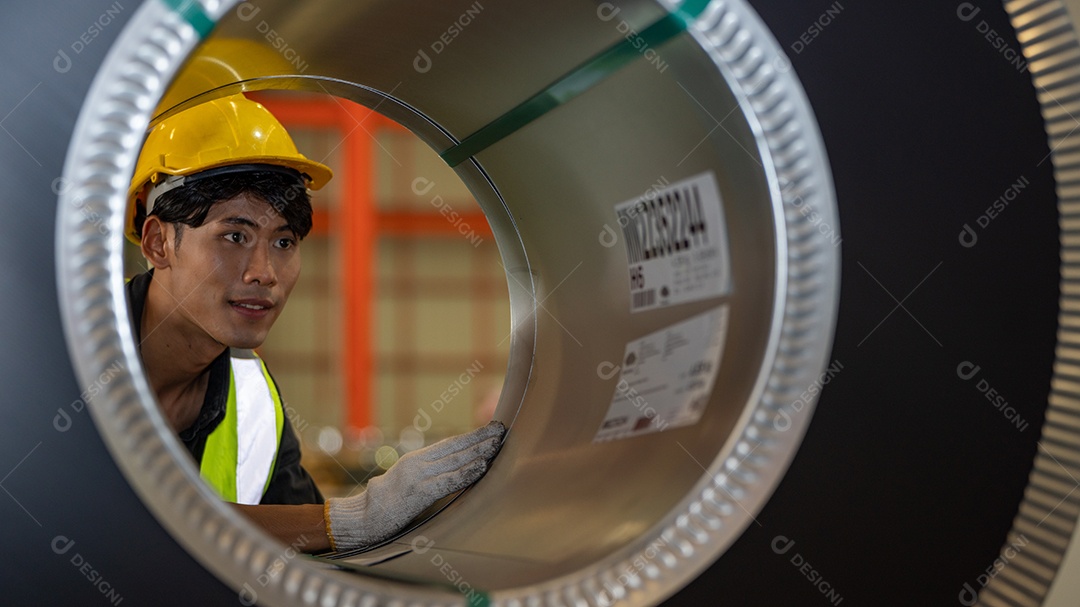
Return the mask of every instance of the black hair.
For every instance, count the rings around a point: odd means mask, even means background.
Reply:
[[[162,221],[174,224],[177,229],[176,248],[180,243],[182,225],[197,228],[203,224],[212,206],[217,203],[227,201],[244,194],[266,203],[283,218],[300,241],[310,232],[312,225],[312,208],[305,180],[299,172],[281,170],[274,166],[274,170],[252,170],[229,172],[187,180],[183,186],[162,193],[155,202],[151,215],[159,217]],[[145,209],[142,205],[136,205],[135,226],[141,236],[146,217]]]

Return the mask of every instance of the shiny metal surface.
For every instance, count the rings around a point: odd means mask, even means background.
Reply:
[[[515,321],[511,368],[497,416],[513,424],[506,444],[488,477],[398,544],[415,549],[368,572],[446,585],[445,571],[432,565],[436,555],[500,604],[515,605],[525,601],[654,604],[699,572],[739,536],[775,487],[804,432],[813,402],[778,424],[780,410],[806,389],[826,364],[836,309],[838,248],[804,210],[829,226],[838,226],[827,162],[808,103],[772,37],[749,8],[740,2],[713,2],[689,31],[662,47],[663,68],[639,60],[497,143],[459,170],[492,220],[508,271]],[[214,35],[258,38],[274,29],[305,77],[239,83],[254,88],[323,88],[377,108],[386,100],[396,117],[434,144],[442,134],[458,141],[635,29],[678,7],[630,2],[617,18],[608,8],[578,3],[499,5],[444,3],[424,20],[387,2],[341,11],[331,4],[280,3],[204,5],[209,17],[222,20]],[[60,218],[58,246],[69,346],[82,376],[93,377],[118,357],[132,373],[113,382],[108,400],[92,410],[119,464],[164,524],[203,562],[240,592],[251,571],[260,571],[278,548],[209,494],[158,415],[135,356],[119,286],[119,238],[105,236],[71,212]],[[102,215],[122,213],[121,190],[164,84],[196,43],[195,32],[174,13],[151,2],[124,34],[89,95],[69,155],[60,209],[79,199]],[[671,183],[707,171],[716,174],[731,250],[731,295],[631,314],[624,247],[603,245],[604,229],[618,223],[613,205],[643,195],[657,179]],[[626,343],[725,305],[730,317],[718,376],[701,420],[691,426],[602,443],[591,441],[613,397],[613,382],[597,370],[620,361]],[[443,593],[326,570],[318,562],[296,559],[258,597],[269,604],[347,604],[350,595],[381,602],[405,593],[418,605],[449,601]],[[434,46],[449,21],[462,27],[439,53]],[[432,65],[415,63],[429,47]],[[627,577],[628,563],[647,562]]]
[[[1080,21],[1080,5],[1075,2],[1046,1],[1005,4],[1030,68],[1033,83],[1040,94],[1041,108],[1052,153],[1062,224],[1062,267],[1061,328],[1046,422],[1024,498],[1016,518],[1003,543],[996,561],[1016,563],[1009,575],[991,578],[983,588],[969,585],[961,597],[973,597],[971,590],[977,590],[979,604],[1040,605],[1045,597],[1047,605],[1068,604],[1076,599],[1060,587],[1055,598],[1049,594],[1056,577],[1059,585],[1074,585],[1080,565],[1074,554],[1072,562],[1066,562],[1066,537],[1074,535],[1079,511],[1072,498],[1077,486],[1073,484],[1080,473],[1080,433],[1075,418],[1080,402],[1076,386],[1080,385],[1080,372],[1073,362],[1080,356],[1076,345],[1078,261],[1075,252],[1080,234],[1073,218],[1080,209],[1080,199],[1073,185],[1080,174],[1080,164],[1076,157],[1076,116],[1080,114],[1080,103],[1076,96],[1076,79],[1080,74],[1080,46],[1076,34]],[[1071,551],[1076,552],[1078,542],[1073,537]]]
[[[1063,553],[1057,572],[1049,586],[1044,604],[1048,607],[1066,607],[1075,602],[1076,598],[1080,596],[1080,543],[1074,536]],[[1074,0],[1067,0],[1063,3],[1065,10],[1065,14],[1071,23],[1072,32],[1080,31],[1080,1]],[[1066,523],[1066,528],[1071,527],[1073,536],[1076,529],[1075,522],[1070,525]],[[1063,48],[1068,48],[1067,42],[1062,44]]]
[[[292,59],[298,73],[314,74],[361,83],[405,100],[423,114],[437,116],[440,124],[458,139],[465,137],[582,62],[620,39],[620,31],[598,19],[595,3],[564,0],[541,3],[520,3],[455,0],[405,8],[392,0],[365,1],[360,3],[314,2],[297,3],[278,1],[239,4],[220,24],[213,35],[258,39],[275,44],[277,40],[296,52]],[[634,24],[647,24],[664,13],[655,3],[631,2],[620,17]]]
[[[124,336],[112,236],[119,242],[118,198],[156,99],[195,41],[189,28],[155,0],[105,19],[119,2],[5,4],[0,36],[7,86],[0,94],[0,170],[9,195],[0,229],[0,274],[11,287],[0,292],[0,333],[4,338],[0,537],[19,557],[0,571],[0,591],[11,604],[94,604],[116,590],[127,604],[250,604],[286,605],[468,605],[446,571],[505,605],[655,604],[695,576],[718,553],[720,558],[668,604],[820,604],[826,599],[790,559],[803,558],[852,604],[969,604],[964,588],[1008,556],[979,599],[986,605],[1038,605],[1075,605],[1077,570],[1077,427],[1073,404],[1073,167],[1076,1],[853,4],[803,53],[792,45],[832,2],[790,4],[750,0],[796,66],[828,146],[844,230],[843,298],[832,356],[846,368],[828,387],[794,465],[762,509],[801,430],[774,435],[778,418],[740,407],[759,399],[766,370],[789,378],[815,364],[771,364],[777,317],[810,318],[821,308],[784,298],[785,288],[811,277],[798,250],[781,251],[803,214],[777,214],[795,163],[787,154],[805,149],[756,115],[788,107],[754,79],[760,56],[716,9],[745,10],[745,2],[717,2],[695,31],[661,48],[670,67],[660,76],[633,65],[458,167],[496,223],[518,322],[509,384],[497,416],[516,420],[512,437],[491,476],[430,523],[396,542],[411,553],[356,575],[293,556],[227,510],[200,484],[153,407]],[[637,27],[661,15],[663,7],[646,1],[625,6],[614,22],[601,19],[597,3],[487,4],[440,54],[431,45],[475,2],[401,8],[398,3],[256,2],[204,4],[224,33],[288,45],[300,75],[244,82],[241,87],[322,90],[357,100],[401,120],[438,150],[464,137],[619,36],[620,18]],[[638,335],[679,317],[677,309],[627,315],[624,301],[609,297],[625,268],[599,240],[614,204],[707,166],[717,168],[737,246],[732,245],[741,351],[724,353],[725,383],[697,426],[593,446],[589,420],[611,396],[598,386],[595,363],[621,355],[619,330]],[[1020,174],[1031,181],[1025,197],[970,250],[955,236]],[[971,382],[956,378],[956,362],[974,360],[1032,425],[1017,433]],[[1037,89],[1001,55],[1013,47],[1025,51]],[[63,156],[82,105],[86,106],[65,169]],[[90,563],[107,589],[88,579],[77,559]],[[776,553],[778,536],[798,543],[790,554]],[[756,276],[754,257],[770,258],[766,276]],[[815,123],[796,102],[797,125]],[[793,401],[783,395],[770,401],[784,413]],[[664,435],[686,446],[681,462]],[[689,39],[715,41],[705,53]],[[1054,393],[1045,403],[1053,363]]]

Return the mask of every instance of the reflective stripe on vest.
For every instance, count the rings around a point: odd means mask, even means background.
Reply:
[[[283,425],[283,409],[278,391],[262,360],[252,351],[233,349],[230,353],[231,368],[228,400],[224,418],[208,437],[200,466],[201,477],[227,501],[251,505],[258,504],[269,485],[271,474],[275,463]]]

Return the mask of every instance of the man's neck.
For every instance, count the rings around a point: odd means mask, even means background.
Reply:
[[[143,309],[140,328],[141,339],[140,350],[142,361],[146,369],[151,387],[157,396],[163,412],[175,431],[179,432],[188,428],[197,418],[205,397],[209,376],[209,366],[225,350],[225,346],[209,336],[196,325],[188,321],[176,301],[155,277],[150,283]]]

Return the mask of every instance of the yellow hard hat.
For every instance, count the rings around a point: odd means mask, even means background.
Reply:
[[[142,149],[129,190],[125,234],[130,241],[139,244],[140,236],[135,227],[136,206],[147,204],[147,194],[171,176],[190,176],[212,169],[237,165],[272,165],[296,170],[303,176],[311,189],[320,189],[332,176],[331,168],[300,155],[286,130],[265,107],[239,94],[202,103],[163,120],[151,130]],[[172,180],[175,188],[184,180]]]

